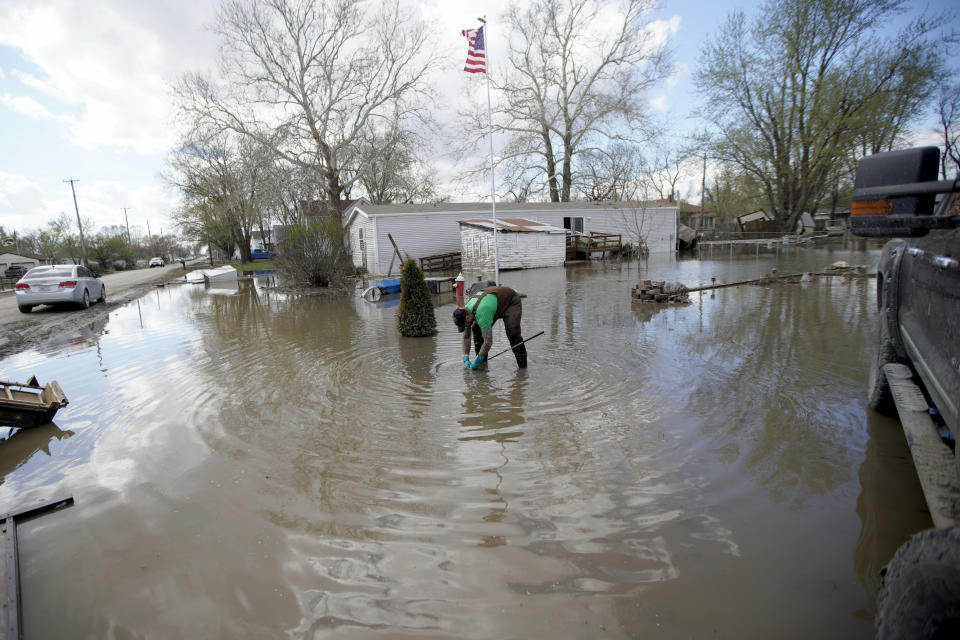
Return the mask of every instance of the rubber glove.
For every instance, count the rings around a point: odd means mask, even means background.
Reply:
[[[470,364],[470,368],[474,370],[478,369],[480,365],[484,359],[484,356],[480,355],[478,355],[474,361]]]
[[[470,368],[471,364],[471,363],[470,359],[468,355],[463,355],[462,358],[463,363],[466,368]]]

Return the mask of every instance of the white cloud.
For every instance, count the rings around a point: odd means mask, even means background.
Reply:
[[[668,109],[668,101],[667,96],[663,95],[659,95],[654,97],[650,99],[649,104],[652,110],[660,112],[666,112]]]
[[[28,87],[42,91],[50,95],[57,95],[50,91],[51,88],[43,81],[32,74],[23,71],[19,69],[14,68],[11,72],[14,78],[18,80],[22,84]]]
[[[7,231],[16,229],[21,231],[34,228],[47,219],[36,214],[37,209],[43,205],[43,192],[39,185],[33,181],[25,177],[0,171],[0,222]]]
[[[683,62],[679,62],[674,64],[669,77],[667,79],[667,87],[672,88],[678,85],[681,79],[687,75],[689,71],[689,66]]]
[[[681,16],[675,15],[667,20],[654,20],[647,24],[643,29],[646,38],[649,42],[651,48],[655,47],[659,48],[667,45],[671,37],[677,34],[681,25]]]
[[[69,123],[74,122],[74,118],[67,116],[62,116],[54,114],[44,106],[28,96],[13,96],[8,93],[5,93],[0,96],[0,104],[2,104],[12,111],[30,118],[42,120],[46,119]]]
[[[105,226],[126,225],[123,208],[127,206],[130,228],[141,228],[145,234],[148,223],[155,234],[163,227],[164,232],[172,231],[168,218],[176,203],[175,195],[160,184],[146,184],[133,186],[110,180],[102,180],[89,183],[82,181],[75,183],[77,203],[82,219],[93,221],[92,233]],[[51,190],[24,176],[0,172],[0,222],[7,230],[16,229],[23,233],[41,228],[64,212],[73,217],[75,213],[73,198],[69,184],[58,184]]]
[[[19,49],[24,60],[37,68],[37,74],[17,71],[15,76],[25,85],[72,106],[75,117],[68,130],[73,142],[85,148],[104,146],[129,149],[146,154],[162,152],[174,143],[175,133],[172,129],[170,83],[181,74],[193,68],[207,68],[213,50],[209,42],[212,37],[201,30],[207,14],[180,2],[170,1],[142,6],[137,3],[117,3],[107,0],[59,3],[54,7],[37,4],[30,0],[11,0],[0,11],[0,43]]]

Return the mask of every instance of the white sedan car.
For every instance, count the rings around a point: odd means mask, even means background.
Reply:
[[[53,305],[60,304],[73,304],[85,308],[89,307],[92,299],[101,302],[105,301],[105,288],[98,275],[84,266],[67,264],[68,265],[45,265],[32,268],[15,284],[15,294],[19,310],[23,313],[30,313],[34,306],[45,304]]]

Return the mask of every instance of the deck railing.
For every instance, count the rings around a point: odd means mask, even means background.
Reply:
[[[577,234],[571,233],[566,236],[566,246],[568,250],[580,254],[586,254],[588,257],[595,253],[620,252],[622,248],[622,235],[616,234],[594,232],[587,234]]]
[[[419,258],[421,270],[425,272],[442,271],[447,271],[461,269],[462,265],[460,252],[449,253],[423,257]]]

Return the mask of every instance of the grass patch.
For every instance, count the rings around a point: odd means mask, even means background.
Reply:
[[[270,270],[276,269],[274,262],[268,259],[266,260],[256,260],[251,262],[243,263],[239,261],[231,261],[223,263],[232,266],[239,271]]]

